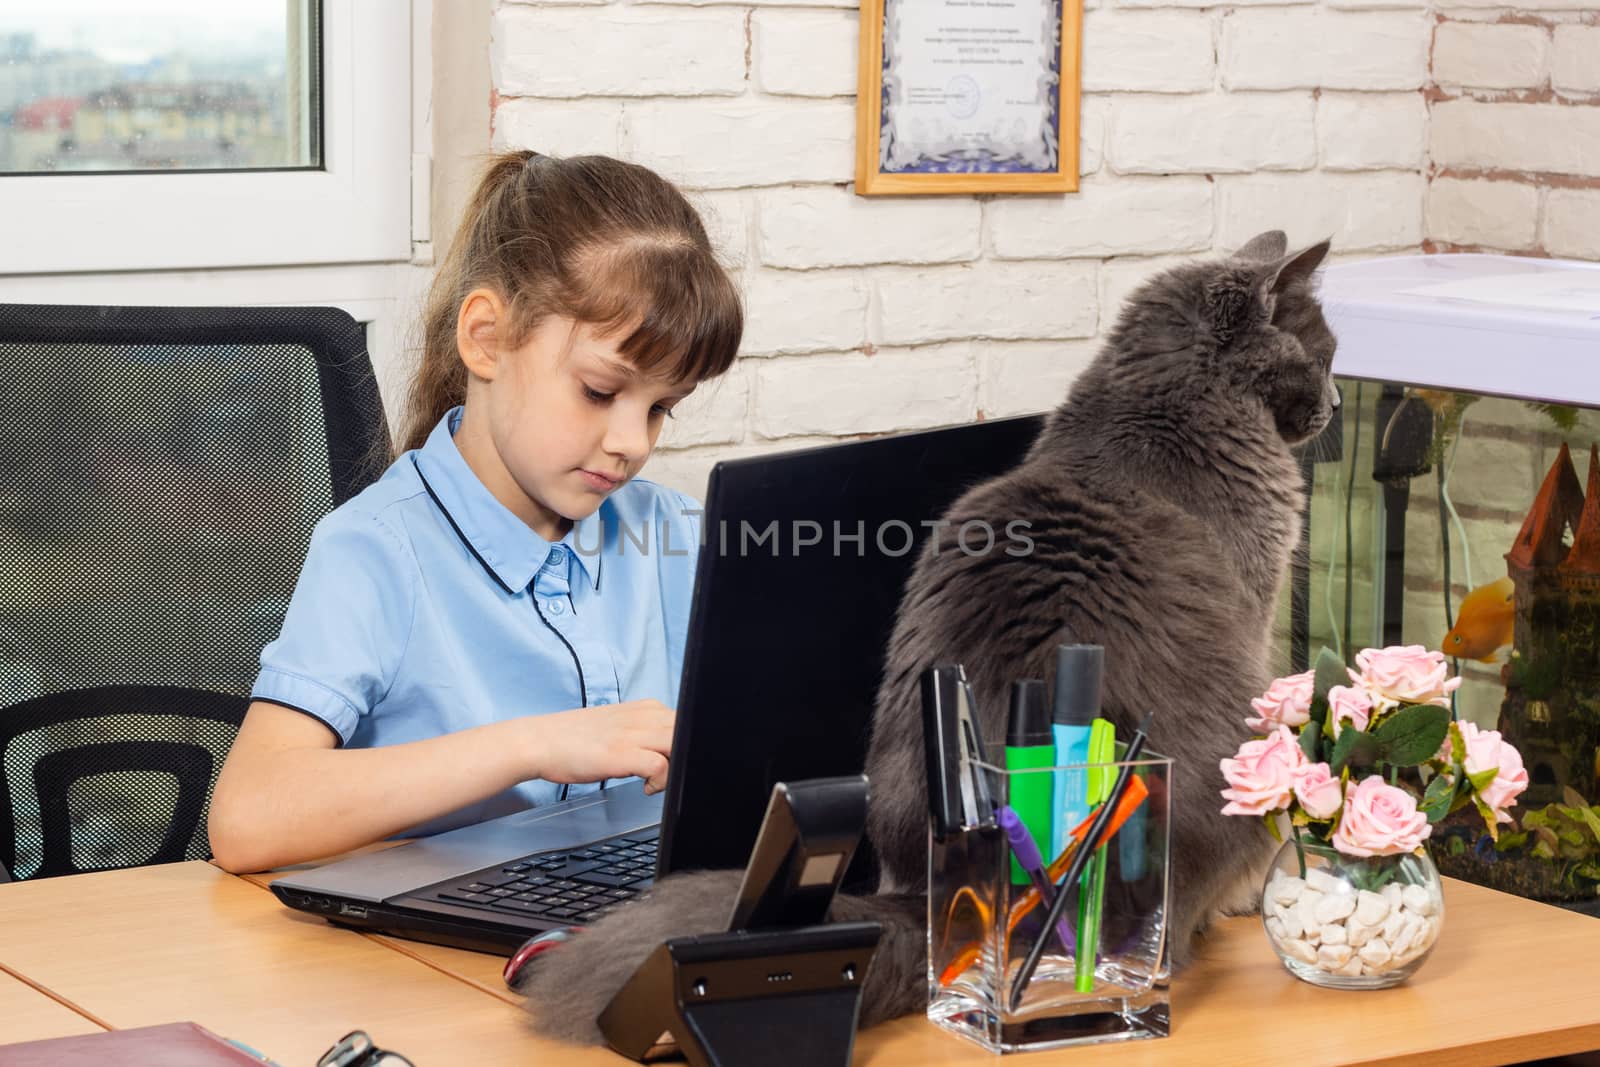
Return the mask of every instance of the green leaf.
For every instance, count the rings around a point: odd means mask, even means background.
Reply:
[[[1495,846],[1498,851],[1506,851],[1524,846],[1529,835],[1525,830],[1513,833],[1509,832],[1501,834]]]
[[[1274,814],[1270,813],[1261,816],[1275,842],[1281,844],[1283,839],[1279,830],[1277,824]]]
[[[1588,800],[1569,785],[1563,786],[1563,803],[1574,808],[1588,807]]]
[[[1314,763],[1321,762],[1319,755],[1321,736],[1321,726],[1320,721],[1314,717],[1312,721],[1301,728],[1301,732],[1299,736],[1299,744],[1308,762]]]
[[[1587,806],[1579,806],[1578,811],[1595,837],[1596,841],[1600,844],[1600,817],[1596,813],[1594,808]]]
[[[1428,760],[1437,754],[1449,729],[1449,709],[1431,705],[1416,705],[1400,709],[1373,732],[1373,736],[1379,745],[1381,758],[1390,763],[1402,766],[1412,766]]]
[[[1498,840],[1498,825],[1495,812],[1477,796],[1474,794],[1472,800],[1480,815],[1483,819],[1492,840]]]
[[[1430,824],[1439,822],[1449,813],[1451,802],[1455,799],[1457,782],[1445,774],[1434,776],[1425,791],[1419,810],[1426,815]]]
[[[1469,779],[1472,789],[1476,792],[1481,792],[1491,784],[1498,775],[1498,767],[1488,769],[1469,775]]]
[[[1340,734],[1334,745],[1330,759],[1330,769],[1332,773],[1338,773],[1350,766],[1370,766],[1378,756],[1378,745],[1373,736],[1347,725]]]
[[[1314,687],[1313,691],[1315,698],[1321,699],[1326,704],[1328,690],[1334,686],[1348,686],[1351,680],[1345,664],[1338,655],[1324,645],[1319,651],[1315,665]]]

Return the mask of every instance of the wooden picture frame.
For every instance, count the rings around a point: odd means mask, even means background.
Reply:
[[[861,0],[855,193],[871,195],[1074,192],[1078,186],[1082,0],[1017,0],[1001,5],[963,0]],[[1001,142],[992,135],[1003,117],[1014,138]],[[1005,103],[981,107],[986,94]],[[886,44],[897,53],[886,57]]]

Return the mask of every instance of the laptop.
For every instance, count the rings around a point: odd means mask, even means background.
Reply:
[[[1019,463],[1043,422],[1035,415],[717,463],[711,472],[666,791],[648,798],[639,780],[282,877],[270,886],[282,903],[348,926],[503,955],[542,930],[591,922],[637,897],[657,878],[679,870],[744,867],[775,783],[860,774],[864,768],[873,705],[901,591],[934,520],[966,489]],[[864,842],[844,878],[845,891],[866,892],[876,883],[876,860]]]

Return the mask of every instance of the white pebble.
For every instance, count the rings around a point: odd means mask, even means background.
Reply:
[[[1342,893],[1330,893],[1322,897],[1317,906],[1315,914],[1320,925],[1341,921],[1354,912],[1356,905],[1355,894],[1348,892]]]
[[[1283,923],[1278,917],[1268,916],[1265,921],[1266,928],[1271,936],[1276,940],[1282,942],[1286,937],[1286,931]]]
[[[1382,969],[1390,962],[1392,955],[1389,945],[1381,938],[1371,940],[1361,948],[1359,955],[1364,964],[1376,971]]]
[[[1350,959],[1353,951],[1346,945],[1324,945],[1317,950],[1316,964],[1320,969],[1329,970],[1344,966]]]
[[[1320,942],[1321,932],[1320,927],[1314,925],[1305,929],[1302,934],[1303,939],[1313,946],[1317,946]]]
[[[1358,893],[1355,911],[1356,918],[1362,923],[1370,927],[1379,926],[1391,911],[1390,903],[1380,894],[1363,890]]]
[[[1359,957],[1353,955],[1345,964],[1334,969],[1333,973],[1338,975],[1355,977],[1361,975],[1363,971],[1363,962]]]
[[[1308,930],[1314,929],[1320,926],[1320,922],[1317,918],[1317,909],[1324,897],[1322,893],[1308,888],[1301,895],[1295,906],[1296,912],[1301,922],[1302,927]]]
[[[1338,892],[1346,888],[1346,883],[1331,875],[1322,869],[1313,868],[1308,870],[1305,880],[1305,884],[1312,889],[1322,893]]]
[[[1401,907],[1403,902],[1403,898],[1402,887],[1397,884],[1391,882],[1383,887],[1381,894],[1389,903],[1392,909],[1397,909]]]
[[[1405,924],[1405,916],[1402,910],[1396,909],[1391,911],[1382,924],[1381,931],[1382,937],[1392,945],[1395,941]]]
[[[1404,961],[1413,957],[1424,935],[1425,928],[1423,920],[1415,916],[1408,915],[1398,936],[1391,941],[1392,955],[1398,960]]]
[[[1306,884],[1304,880],[1298,877],[1280,875],[1275,878],[1269,890],[1269,898],[1278,904],[1286,906],[1292,905],[1298,899]]]
[[[1433,898],[1421,885],[1408,885],[1402,890],[1403,904],[1406,909],[1421,915],[1429,915],[1435,910]]]
[[[1357,916],[1352,916],[1347,920],[1345,928],[1347,943],[1354,948],[1358,948],[1365,944],[1372,936],[1374,928],[1359,921]]]
[[[1297,911],[1291,908],[1283,910],[1277,918],[1284,931],[1284,936],[1293,939],[1303,938],[1304,934],[1304,926],[1301,922]]]
[[[1341,945],[1347,943],[1347,931],[1344,925],[1337,923],[1324,923],[1320,929],[1320,941],[1323,946]]]
[[[1318,956],[1317,950],[1304,940],[1298,939],[1286,939],[1282,944],[1283,951],[1287,954],[1308,964],[1316,964]]]

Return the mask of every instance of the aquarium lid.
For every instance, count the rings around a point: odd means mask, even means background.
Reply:
[[[1343,376],[1530,399],[1600,406],[1600,263],[1477,254],[1450,254],[1394,257],[1343,263],[1326,269],[1321,291],[1326,314],[1339,342],[1333,370]]]

